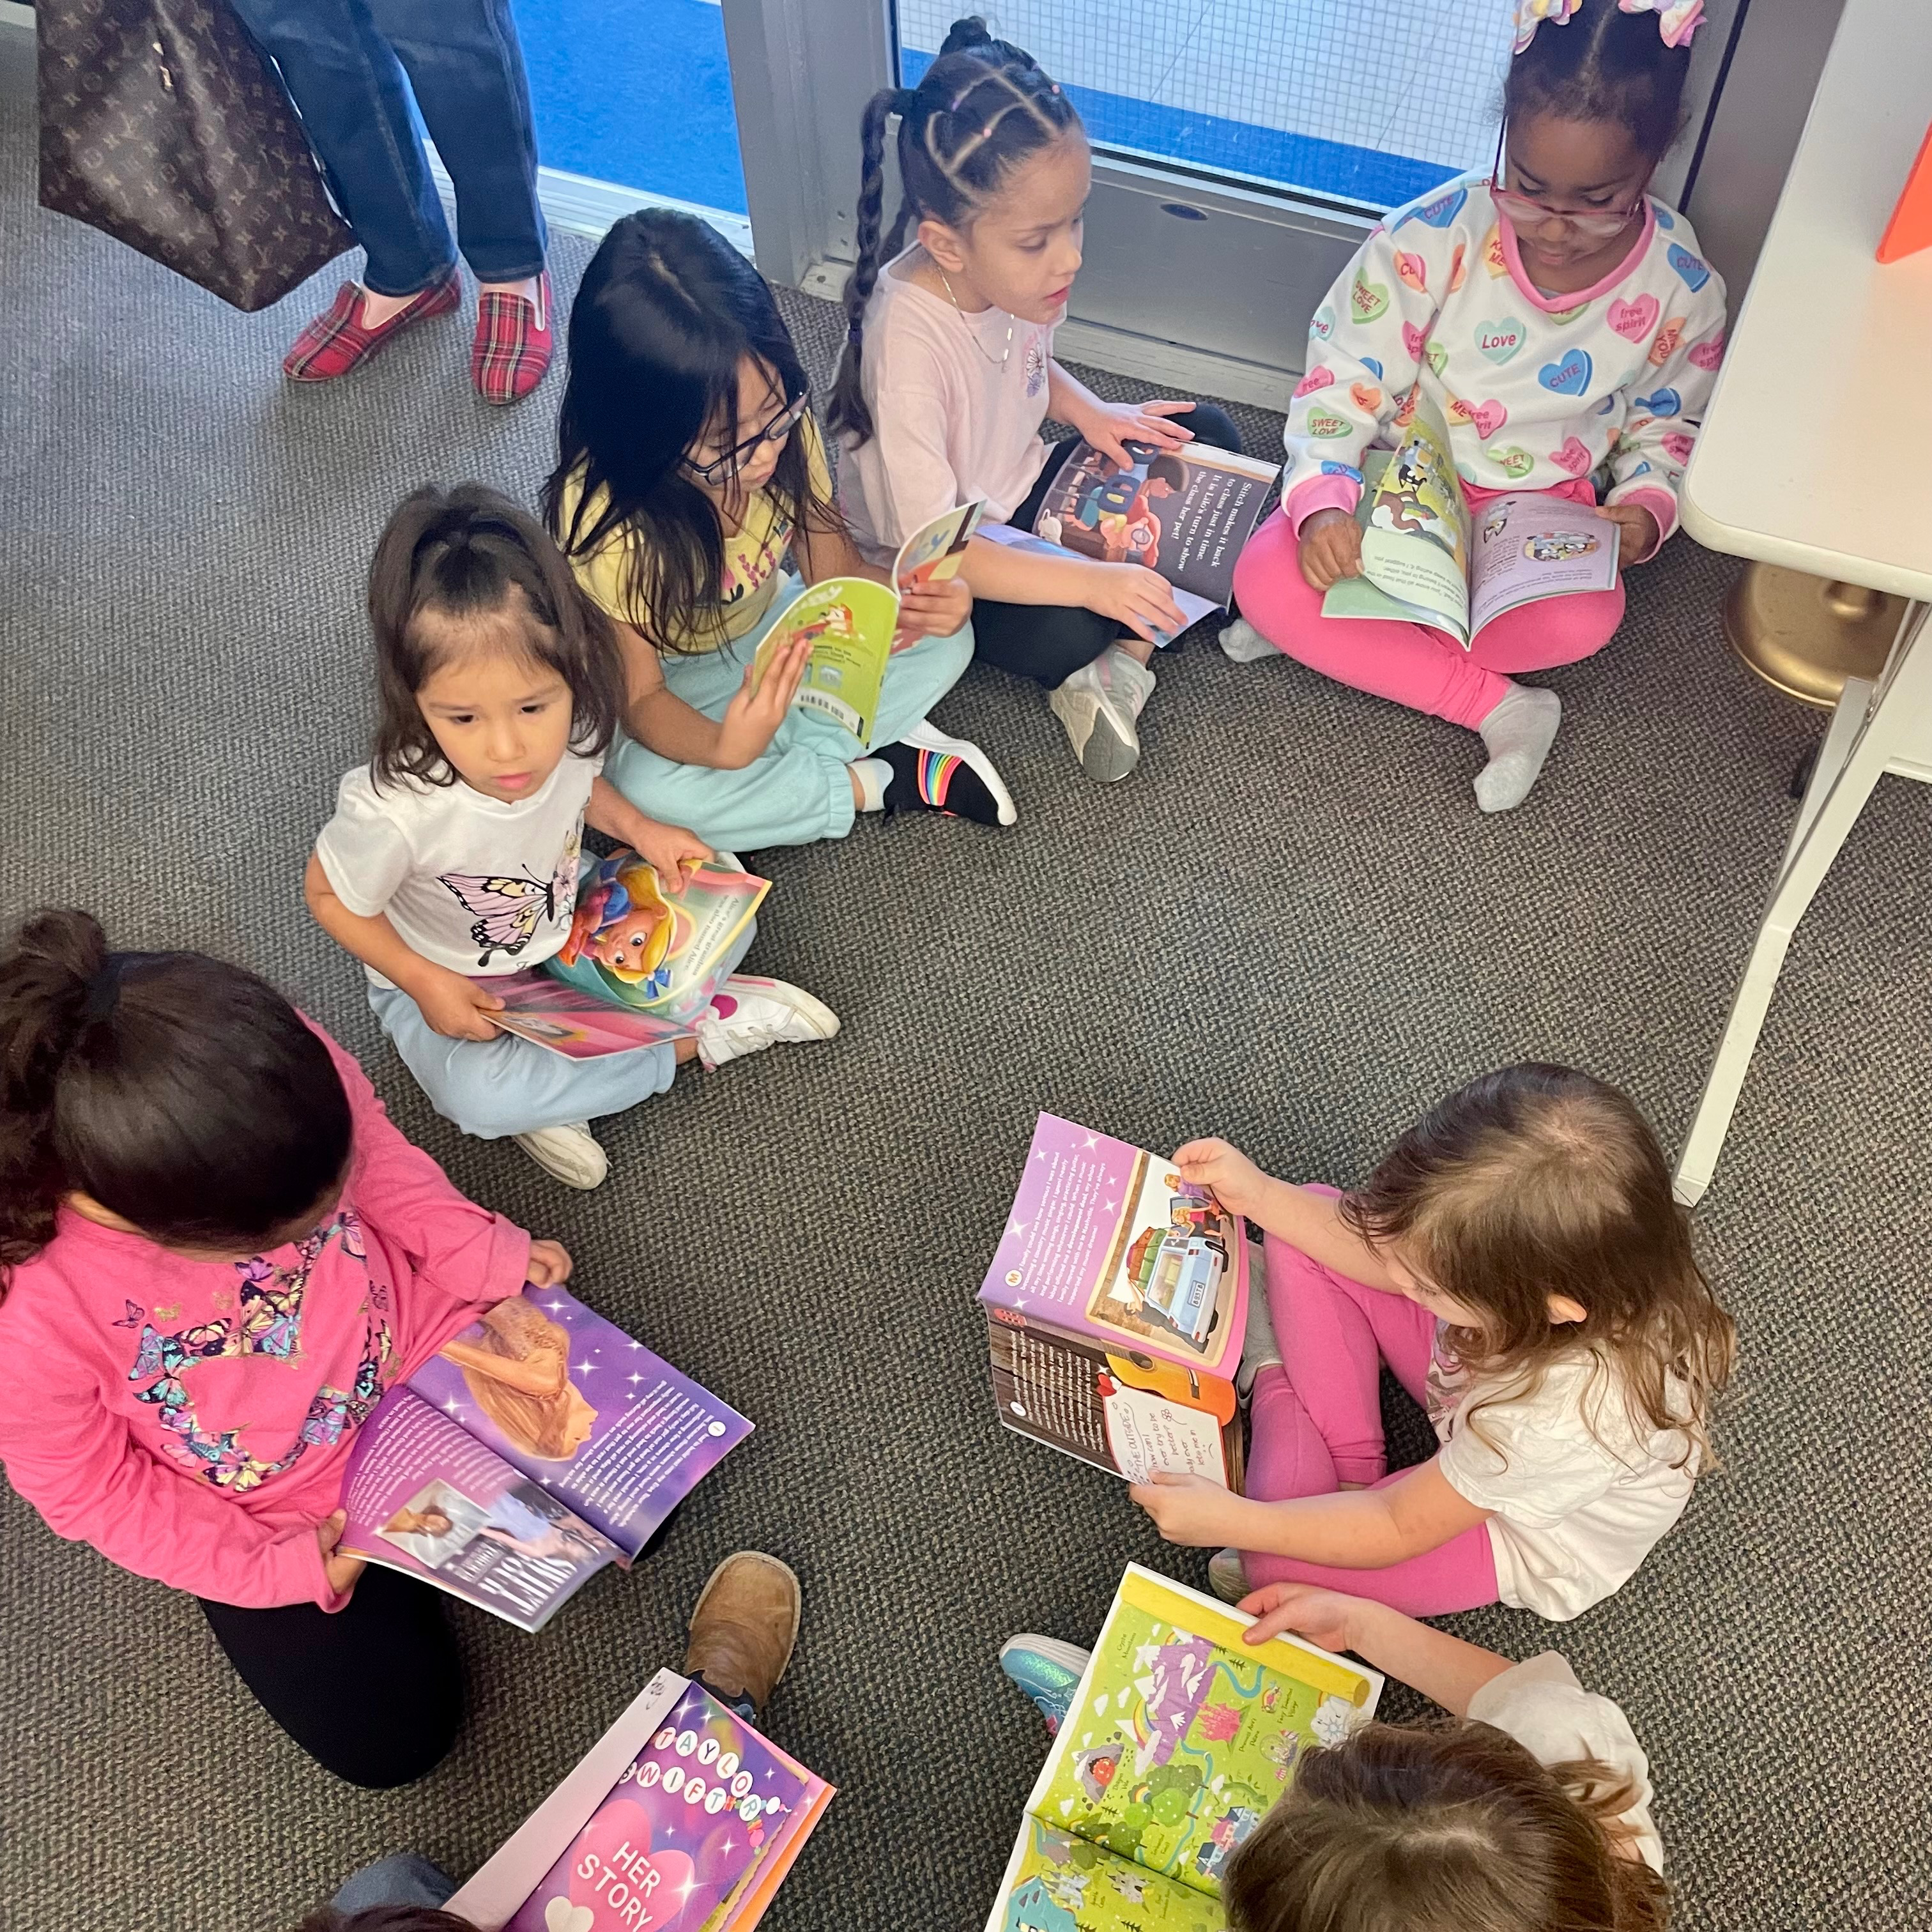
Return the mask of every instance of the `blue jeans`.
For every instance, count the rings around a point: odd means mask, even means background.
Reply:
[[[547,230],[536,199],[536,144],[526,78],[508,0],[232,0],[237,14],[280,67],[336,198],[368,255],[364,286],[383,296],[411,295],[440,280],[453,266],[456,251],[408,104],[411,92],[455,188],[461,254],[481,282],[515,282],[538,274],[544,265]]]
[[[336,1910],[346,1915],[385,1906],[441,1908],[457,1889],[456,1882],[429,1861],[416,1853],[398,1853],[359,1869],[338,1891],[331,1902]]]

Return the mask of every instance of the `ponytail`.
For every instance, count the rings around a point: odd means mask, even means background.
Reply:
[[[1060,88],[1022,49],[992,37],[976,15],[955,21],[937,58],[916,88],[886,88],[870,98],[862,118],[862,180],[856,212],[857,257],[843,294],[848,329],[826,418],[833,431],[862,445],[875,433],[862,383],[864,316],[884,265],[899,254],[910,225],[928,218],[956,229],[965,227],[997,196],[1011,171],[1028,157],[1080,127],[1079,117]],[[904,194],[890,229],[881,237],[886,124],[898,116],[897,156]]]
[[[248,1252],[275,1238],[343,1179],[352,1142],[350,1104],[327,1045],[278,992],[249,972],[200,954],[110,952],[100,924],[86,911],[56,909],[29,916],[0,958],[0,1292],[15,1270],[49,1245],[64,1196],[79,1190],[162,1245]]]

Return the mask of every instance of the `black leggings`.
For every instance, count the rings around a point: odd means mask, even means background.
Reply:
[[[436,1591],[403,1574],[371,1564],[362,1574],[344,1609],[329,1614],[313,1604],[249,1610],[200,1600],[214,1635],[248,1688],[284,1730],[324,1768],[351,1784],[375,1790],[406,1784],[428,1773],[452,1748],[464,1716],[464,1689],[461,1661]]]
[[[1123,633],[1117,621],[1086,609],[976,599],[973,612],[976,657],[1051,689],[1097,657]],[[1244,448],[1240,430],[1226,412],[1212,403],[1198,402],[1192,411],[1177,418],[1202,443],[1239,452]],[[1033,489],[1006,520],[1016,529],[1028,528],[1037,514],[1050,484],[1082,439],[1075,436],[1054,445]]]

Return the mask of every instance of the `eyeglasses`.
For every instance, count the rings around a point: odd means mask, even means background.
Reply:
[[[707,464],[699,464],[686,454],[681,454],[679,460],[682,466],[704,484],[717,488],[736,476],[742,465],[766,443],[784,444],[807,412],[811,400],[808,393],[800,396],[765,426],[725,454]]]
[[[1497,154],[1488,185],[1498,211],[1515,227],[1532,227],[1552,218],[1565,223],[1582,238],[1606,241],[1618,235],[1642,212],[1643,196],[1640,190],[1636,203],[1627,208],[1572,209],[1557,207],[1502,186],[1504,129],[1499,129]]]

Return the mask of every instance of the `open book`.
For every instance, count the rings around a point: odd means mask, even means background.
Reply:
[[[1617,526],[1588,507],[1542,492],[1493,497],[1474,520],[1450,453],[1449,430],[1440,412],[1418,382],[1394,418],[1403,440],[1394,451],[1371,450],[1364,460],[1362,494],[1355,514],[1362,533],[1362,576],[1338,579],[1323,597],[1324,616],[1393,619],[1424,623],[1448,632],[1467,649],[1486,626],[1506,612],[1547,596],[1614,588],[1618,573]]]
[[[535,1631],[597,1570],[613,1562],[626,1568],[676,1506],[752,1427],[748,1421],[559,1287],[527,1289],[494,1305],[379,1404],[356,1434],[344,1478],[343,1550],[414,1576]]]
[[[1095,560],[1141,564],[1167,579],[1189,623],[1229,605],[1234,563],[1259,520],[1275,506],[1280,466],[1195,441],[1172,452],[1130,442],[1132,466],[1126,469],[1084,441],[1070,453],[1048,486],[1030,533],[1036,539]],[[1012,539],[990,528],[981,533],[1001,542]]]
[[[1336,1743],[1374,1714],[1384,1682],[1380,1674],[1286,1636],[1250,1648],[1239,1637],[1254,1619],[1137,1565],[1129,1565],[1033,1794],[986,1932],[1223,1932],[1219,1880],[1228,1856],[1252,1831],[1293,1775],[1301,1751],[1310,1743]]]
[[[1210,1192],[1183,1181],[1167,1159],[1048,1114],[1039,1117],[1017,1192],[978,1298],[986,1313],[995,1402],[1005,1426],[1136,1482],[1156,1469],[1198,1474],[1238,1490],[1243,1472],[1242,1435],[1234,1383],[1246,1326],[1250,1258],[1243,1225]]]
[[[661,1670],[544,1802],[450,1900],[447,1910],[483,1932],[746,1932],[756,1925],[835,1792],[688,1678]]]
[[[753,658],[754,688],[760,685],[776,656],[802,636],[812,639],[812,650],[794,703],[832,718],[869,749],[899,612],[899,591],[865,578],[841,576],[813,584],[786,608],[759,645]],[[905,539],[894,561],[892,582],[901,590],[954,577],[984,505],[976,501],[942,513]]]

